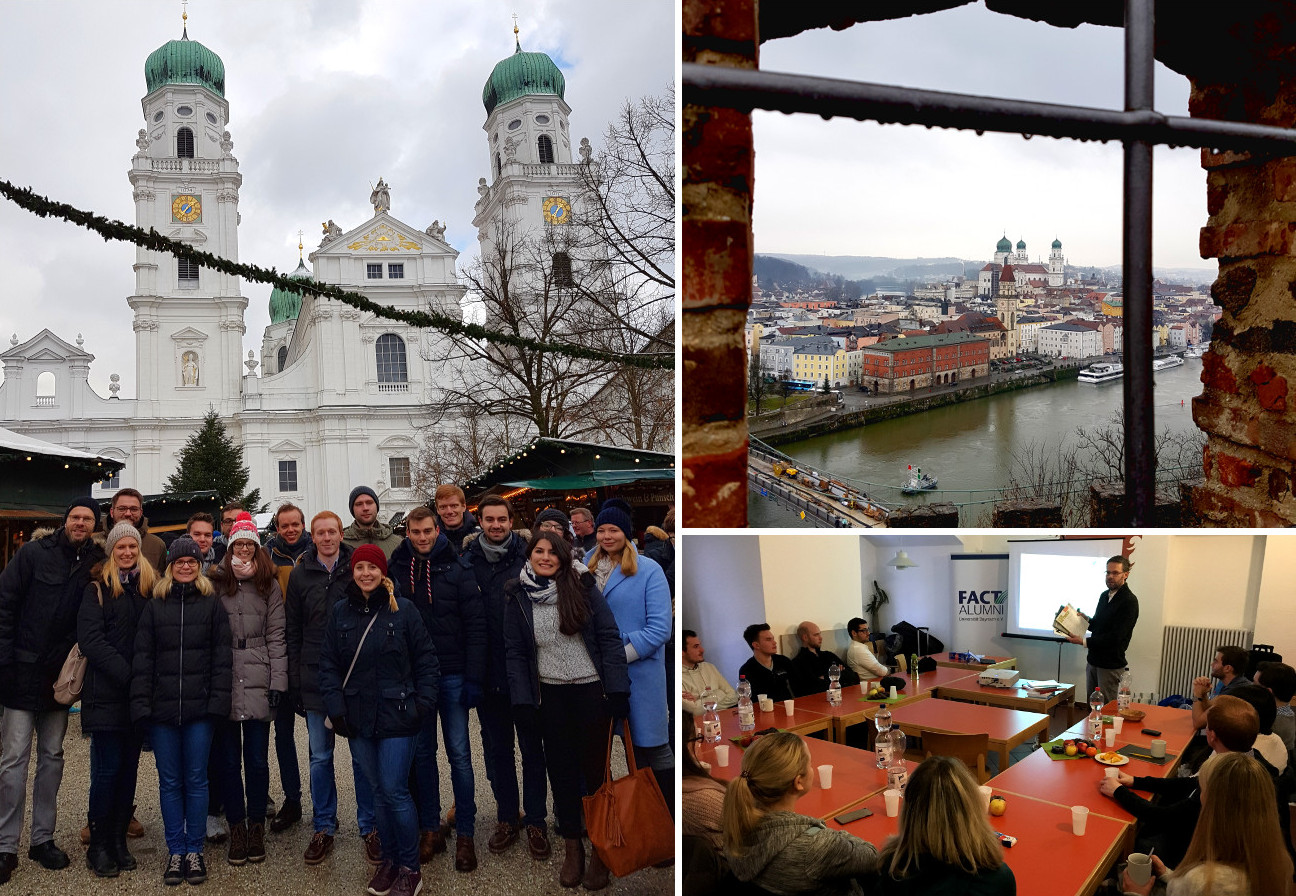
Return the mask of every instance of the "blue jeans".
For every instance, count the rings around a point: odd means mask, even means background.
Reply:
[[[302,797],[300,772],[295,737],[296,716],[291,701],[284,697],[275,711],[274,724],[274,740],[280,778],[285,801],[300,803]]]
[[[88,816],[91,821],[102,822],[109,818],[115,810],[125,811],[125,807],[133,805],[137,782],[138,763],[141,749],[140,742],[134,733],[129,731],[96,731],[91,734],[90,756],[91,764]]]
[[[384,860],[408,869],[419,870],[419,830],[417,813],[408,783],[415,752],[416,736],[379,738],[352,737],[350,741],[352,755],[359,765],[374,794],[374,803]]]
[[[524,811],[523,825],[545,828],[547,795],[545,755],[538,721],[533,714],[516,717],[507,694],[485,694],[478,710],[487,773],[497,805],[497,820],[516,824],[521,807]],[[514,747],[515,729],[522,760],[522,798],[520,807]]]
[[[307,711],[308,744],[310,763],[310,786],[313,809],[314,831],[335,835],[337,830],[337,797],[333,760],[335,737],[334,732],[323,725],[326,717],[323,713]],[[361,835],[366,835],[376,829],[373,789],[352,752],[352,763],[357,803],[357,820]]]
[[[203,853],[208,800],[208,778],[207,769],[215,724],[208,718],[177,725],[152,724],[150,734],[159,780],[161,810],[167,847],[170,854]]]
[[[254,720],[241,721],[225,720],[218,724],[214,747],[218,764],[222,801],[228,822],[234,826],[249,818],[254,823],[261,823],[265,820],[269,786],[268,753],[270,722]],[[244,775],[246,775],[246,804],[245,799]]]
[[[462,704],[463,674],[441,676],[439,700],[436,713],[425,718],[418,736],[415,757],[415,780],[419,825],[422,830],[437,830],[440,824],[440,810],[439,771],[437,759],[437,716],[439,716],[451,773],[452,790],[456,806],[456,833],[460,836],[474,837],[476,812],[474,778],[469,742],[468,723],[468,708]]]

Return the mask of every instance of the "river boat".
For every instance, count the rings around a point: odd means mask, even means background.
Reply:
[[[1176,355],[1171,355],[1166,357],[1153,360],[1153,371],[1160,371],[1184,365],[1184,359]]]
[[[901,488],[902,494],[915,494],[927,490],[935,490],[938,485],[938,478],[928,473],[923,473],[920,469],[909,465],[907,469],[907,478]]]
[[[1080,382],[1093,383],[1101,383],[1121,379],[1123,375],[1123,365],[1118,362],[1105,362],[1091,365],[1081,370],[1077,378]]]
[[[1184,359],[1195,359],[1200,360],[1204,354],[1209,348],[1209,344],[1195,344],[1187,347],[1183,354]]]

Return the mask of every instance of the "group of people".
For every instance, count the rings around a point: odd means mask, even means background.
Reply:
[[[0,882],[16,871],[32,744],[36,745],[29,858],[52,871],[71,863],[53,839],[68,709],[55,701],[53,684],[74,642],[88,661],[81,697],[81,729],[90,736],[91,781],[87,815],[87,866],[102,878],[138,867],[129,850],[140,752],[153,750],[168,859],[162,877],[167,885],[205,881],[204,843],[214,814],[224,811],[230,865],[264,861],[266,831],[282,833],[304,818],[295,719],[305,716],[313,833],[302,857],[309,866],[328,860],[338,831],[335,737],[349,740],[363,855],[375,869],[367,890],[376,896],[413,896],[422,887],[421,866],[453,844],[456,871],[476,870],[474,776],[467,729],[475,707],[498,819],[486,847],[502,854],[524,836],[533,858],[548,859],[547,789],[565,849],[559,880],[564,887],[606,888],[611,875],[596,851],[586,853],[581,798],[603,782],[609,725],[632,739],[638,764],[651,767],[665,795],[674,792],[664,651],[673,626],[670,587],[661,566],[635,549],[631,507],[611,498],[599,510],[541,511],[533,533],[514,529],[514,509],[502,496],[485,496],[472,514],[460,487],[439,486],[432,503],[407,514],[404,538],[378,519],[378,494],[364,485],[349,494],[350,525],[327,509],[310,518],[292,503],[276,510],[274,533],[264,545],[251,517],[235,504],[223,508],[220,523],[200,512],[168,547],[147,530],[140,493],[125,488],[114,497],[103,527],[93,498],[75,500],[57,529],[24,545],[0,574]],[[443,822],[438,765],[438,719],[455,801]],[[270,798],[269,741],[273,723],[283,800],[277,810]]]

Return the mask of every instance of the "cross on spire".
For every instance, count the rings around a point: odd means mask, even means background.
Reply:
[[[303,231],[300,229],[298,233],[299,237],[299,261],[303,260],[302,259],[302,252],[304,248],[303,237]]]
[[[182,23],[183,39],[187,39],[187,4],[190,0],[181,0],[182,4]]]
[[[519,32],[517,21],[517,13],[511,15],[514,23],[513,32],[515,35],[515,46],[517,51],[520,51],[520,40],[518,36]]]

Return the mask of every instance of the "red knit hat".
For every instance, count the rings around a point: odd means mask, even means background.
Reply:
[[[350,566],[353,572],[357,563],[364,561],[370,562],[379,568],[385,577],[388,573],[388,566],[386,557],[380,548],[372,544],[366,544],[354,549],[350,559]]]

